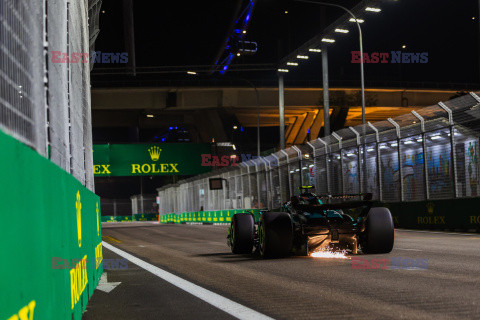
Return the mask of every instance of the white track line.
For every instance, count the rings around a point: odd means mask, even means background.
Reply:
[[[273,319],[256,311],[244,306],[213,292],[203,288],[155,266],[144,261],[128,253],[105,242],[102,242],[102,246],[110,250],[151,273],[177,287],[204,301],[236,318],[248,320],[252,319],[257,320],[269,320]]]

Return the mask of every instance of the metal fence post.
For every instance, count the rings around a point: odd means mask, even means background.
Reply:
[[[345,189],[343,171],[343,160],[342,143],[342,139],[336,132],[332,132],[332,134],[331,135],[335,137],[338,141],[339,146],[340,158],[340,168],[341,186],[342,194],[345,194]]]
[[[360,135],[353,127],[349,127],[350,130],[356,135],[357,143],[357,158],[358,174],[359,182],[358,180],[359,185],[359,189],[360,193],[363,193],[363,186],[362,181],[364,176],[365,176],[363,172],[362,171],[361,161],[360,154],[361,149],[360,144]]]
[[[401,137],[400,126],[391,118],[386,119],[395,127],[397,136],[397,146],[399,171],[400,189],[400,201],[404,202],[404,197],[403,172],[401,154]]]
[[[452,110],[446,106],[443,102],[439,102],[438,105],[448,113],[449,121],[450,136],[451,150],[452,166],[453,166],[452,170],[453,176],[453,184],[454,198],[458,198],[457,173],[456,159],[455,148],[454,127],[453,114]]]
[[[286,157],[287,170],[288,176],[288,185],[289,187],[287,191],[287,200],[286,198],[287,202],[291,195],[291,185],[290,172],[289,163],[289,159],[288,152],[287,154],[284,150],[280,150]]]
[[[422,139],[423,159],[424,178],[425,198],[427,200],[429,200],[430,196],[429,184],[429,180],[428,165],[426,137],[425,130],[425,121],[423,117],[415,111],[410,112],[418,119],[419,119],[421,126]]]
[[[328,153],[328,146],[327,142],[326,142],[320,138],[317,138],[320,142],[324,144],[325,148],[325,169],[326,175],[327,189],[327,193],[329,194],[331,193],[330,180],[329,162]]]
[[[298,156],[298,162],[300,177],[300,182],[301,186],[304,186],[305,184],[304,180],[303,182],[302,167],[302,156],[303,156],[301,151],[297,146],[293,145],[292,148],[297,152]]]
[[[269,181],[269,177],[270,173],[269,162],[263,157],[258,158],[262,161],[265,169],[264,175],[264,179],[265,183],[266,191],[267,209],[268,207],[272,208],[271,198],[269,190],[270,190],[273,188]]]
[[[381,170],[381,157],[379,145],[380,141],[378,128],[374,127],[369,121],[368,123],[369,127],[373,130],[375,131],[376,141],[376,151],[377,159],[376,163],[377,175],[377,183],[379,195],[379,202],[383,201],[383,190],[381,178],[382,173]]]

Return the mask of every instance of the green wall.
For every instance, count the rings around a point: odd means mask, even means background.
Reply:
[[[0,224],[0,251],[1,255],[0,272],[0,319],[73,319],[80,319],[103,271],[102,258],[99,197],[81,185],[77,180],[57,166],[24,145],[0,131],[0,183],[0,213],[2,220]]]
[[[101,219],[102,222],[119,222],[140,221],[158,221],[158,214],[134,214],[133,216],[129,215],[130,216],[102,216]]]
[[[480,230],[480,197],[468,198],[442,200],[437,200],[413,202],[408,202],[388,203],[384,204],[378,203],[377,206],[385,206],[389,208],[394,218],[395,226],[399,228],[422,229],[439,230],[450,229],[469,230],[473,229]]]

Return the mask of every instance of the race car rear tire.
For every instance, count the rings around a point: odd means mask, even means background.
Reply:
[[[232,253],[239,254],[248,254],[252,253],[253,248],[254,244],[254,234],[255,230],[254,224],[254,220],[252,215],[244,213],[235,214],[232,218],[231,229],[231,247]]]
[[[285,256],[291,253],[293,238],[293,228],[291,219],[289,214],[284,212],[266,212],[261,217],[259,225],[259,253],[262,258],[276,258]]]
[[[392,251],[394,243],[394,225],[392,216],[388,208],[378,207],[376,208],[371,208],[366,218],[365,230],[361,237],[361,248],[363,253],[372,254],[388,253]]]

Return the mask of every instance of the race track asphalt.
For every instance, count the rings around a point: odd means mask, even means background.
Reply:
[[[210,225],[163,225],[153,222],[134,222],[130,223],[102,223],[104,241],[145,261],[211,291],[258,312],[276,319],[480,319],[480,234],[471,235],[397,230],[394,249],[389,255],[358,255],[357,259],[366,259],[371,266],[372,259],[382,259],[423,262],[418,268],[392,269],[389,262],[386,269],[358,269],[359,262],[355,262],[355,268],[351,259],[335,259],[304,257],[293,257],[271,260],[262,260],[249,255],[233,255],[226,244],[227,227]],[[127,270],[107,270],[108,280],[123,282],[108,294],[96,289],[84,315],[84,319],[232,319],[232,316],[197,298],[129,262]],[[104,247],[104,259],[121,258]]]

